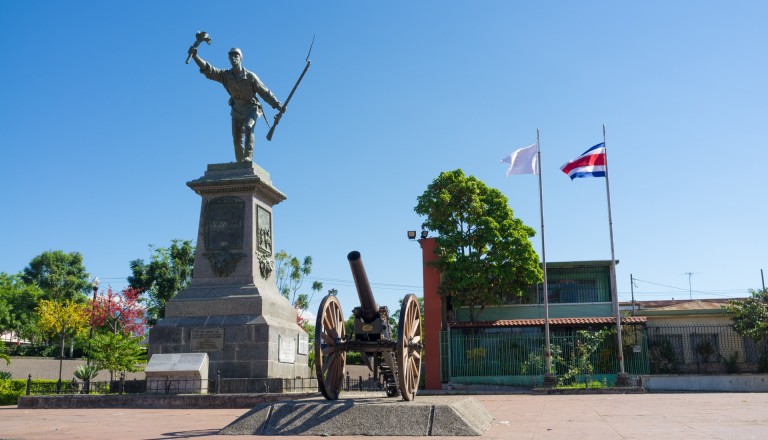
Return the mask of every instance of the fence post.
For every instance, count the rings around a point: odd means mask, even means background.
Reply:
[[[350,374],[348,370],[346,373],[346,387],[345,391],[350,391]]]
[[[221,374],[220,370],[217,370],[216,381],[216,394],[220,394],[221,384]]]
[[[31,389],[32,377],[30,373],[28,376],[26,388],[26,396],[29,396],[31,393]]]
[[[125,373],[123,372],[120,373],[119,386],[119,395],[121,395],[124,393]]]

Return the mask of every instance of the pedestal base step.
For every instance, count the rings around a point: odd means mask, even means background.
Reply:
[[[406,402],[390,398],[361,398],[332,401],[321,399],[307,399],[285,402],[260,404],[220,431],[219,435],[294,435],[339,436],[364,435],[369,436],[480,436],[492,424],[493,418],[481,404],[472,398],[449,396],[417,397],[415,401]]]

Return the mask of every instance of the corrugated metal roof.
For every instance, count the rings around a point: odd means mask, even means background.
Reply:
[[[634,305],[642,310],[654,311],[661,310],[719,310],[731,300],[736,299],[743,299],[741,298],[729,298],[727,299],[707,299],[685,300],[669,300],[647,301],[636,301]],[[631,302],[621,302],[622,307],[631,307]]]
[[[544,319],[519,319],[517,320],[505,320],[485,321],[463,322],[450,322],[449,325],[453,328],[501,327],[517,327],[544,326]],[[598,325],[614,324],[617,320],[613,317],[585,317],[581,318],[550,318],[550,326],[575,326]],[[634,317],[622,317],[622,324],[642,324],[647,322],[647,318],[643,316],[636,316]]]

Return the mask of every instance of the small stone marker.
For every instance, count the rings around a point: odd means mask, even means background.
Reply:
[[[208,373],[209,361],[207,353],[179,353],[177,354],[156,354],[152,356],[145,370],[147,385],[147,392],[154,393],[186,393],[207,394],[208,386]]]

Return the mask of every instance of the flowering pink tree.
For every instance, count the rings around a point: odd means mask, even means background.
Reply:
[[[146,308],[140,301],[141,290],[129,287],[119,292],[114,292],[110,286],[107,291],[106,295],[101,295],[96,297],[96,301],[92,304],[92,324],[95,328],[104,327],[108,327],[112,332],[112,334],[117,334],[119,330],[128,335],[139,337],[143,336],[146,324]]]

